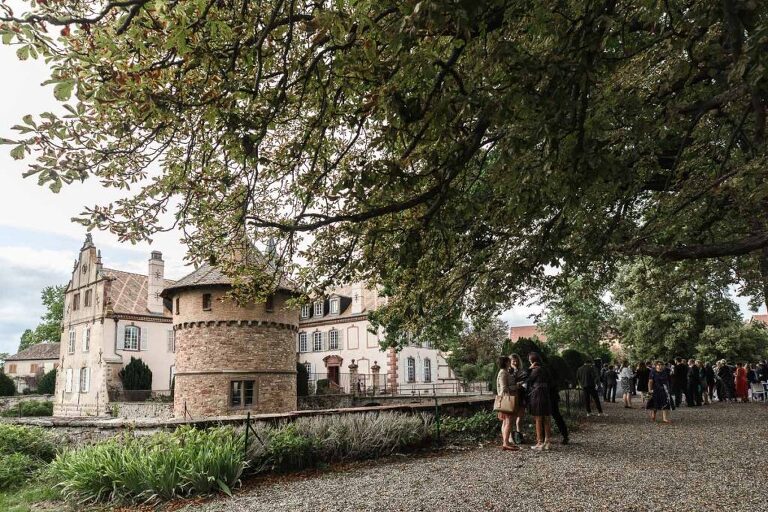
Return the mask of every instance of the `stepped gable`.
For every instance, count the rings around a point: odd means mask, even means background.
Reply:
[[[147,303],[148,293],[148,276],[140,274],[105,268],[102,271],[102,275],[110,281],[107,300],[111,302],[113,312],[117,314],[140,315],[158,315],[149,311]],[[164,279],[164,283],[166,287],[171,286],[176,282],[172,280]],[[170,316],[169,312],[166,316]]]
[[[6,361],[23,360],[43,360],[58,359],[60,354],[60,343],[38,343],[27,348],[16,354],[6,358]]]

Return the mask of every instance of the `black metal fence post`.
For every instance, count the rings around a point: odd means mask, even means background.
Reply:
[[[248,448],[248,439],[250,427],[250,414],[251,416],[250,410],[247,414],[245,432],[244,441],[244,445],[243,460],[247,460]]]

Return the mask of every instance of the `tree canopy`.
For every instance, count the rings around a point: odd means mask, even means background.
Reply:
[[[737,305],[729,293],[728,284],[731,278],[717,265],[683,263],[658,265],[650,261],[639,261],[622,269],[613,287],[614,295],[620,306],[618,327],[622,334],[622,340],[630,349],[633,357],[645,359],[699,356],[710,360],[721,357],[754,359],[763,356],[768,342],[768,332],[760,325],[744,324]]]
[[[558,275],[610,272],[617,261],[640,255],[666,260],[722,258],[762,301],[768,288],[768,227],[766,223],[766,110],[768,103],[768,12],[760,2],[495,0],[364,0],[360,1],[218,0],[32,1],[29,13],[16,13],[0,1],[0,39],[15,48],[20,59],[44,57],[52,68],[49,84],[67,112],[24,116],[10,145],[12,157],[28,162],[27,175],[56,191],[70,182],[92,178],[127,193],[118,202],[86,208],[78,220],[90,228],[108,229],[127,241],[145,240],[164,229],[181,228],[192,260],[214,260],[235,277],[255,276],[266,269],[228,257],[244,238],[276,241],[278,267],[309,290],[360,278],[382,285],[390,299],[376,321],[415,332],[455,330],[462,313],[481,316],[511,306],[529,287],[544,287]],[[297,255],[308,264],[301,270],[294,267]]]
[[[61,334],[62,324],[64,309],[64,297],[66,289],[66,285],[55,285],[43,288],[41,295],[42,302],[46,309],[45,313],[41,317],[42,322],[33,329],[26,329],[21,337],[19,347],[19,352],[37,343],[52,342],[59,342]]]

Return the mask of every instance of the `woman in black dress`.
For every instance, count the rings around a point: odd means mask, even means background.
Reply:
[[[637,380],[637,391],[641,394],[641,398],[642,402],[645,402],[647,394],[649,390],[648,386],[650,374],[650,362],[644,362],[642,361],[637,365],[635,373]]]
[[[529,354],[530,369],[527,383],[530,399],[530,411],[535,423],[536,431],[537,444],[531,448],[534,450],[550,450],[550,445],[549,440],[551,436],[551,421],[550,417],[552,413],[549,390],[549,378],[547,372],[542,366],[542,361],[541,356],[537,353],[533,352]]]

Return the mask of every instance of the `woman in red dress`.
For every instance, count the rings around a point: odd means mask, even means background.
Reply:
[[[742,363],[738,363],[735,374],[735,378],[736,398],[741,400],[743,402],[747,402],[747,393],[748,387],[747,376],[747,372]]]

